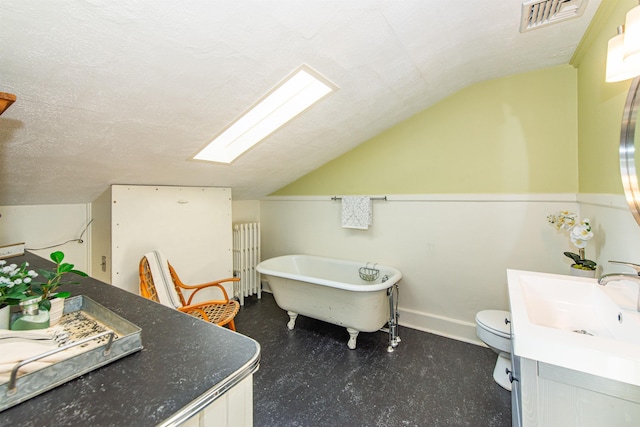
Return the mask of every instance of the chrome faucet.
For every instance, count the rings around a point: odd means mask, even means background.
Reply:
[[[639,288],[637,304],[637,311],[640,312],[640,265],[632,263],[616,261],[609,261],[610,263],[617,264],[625,265],[630,267],[636,270],[636,274],[626,273],[614,273],[603,275],[598,281],[599,284],[603,286],[612,281],[623,280],[627,280],[635,282],[639,285]]]

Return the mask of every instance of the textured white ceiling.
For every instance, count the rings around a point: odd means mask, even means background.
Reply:
[[[583,17],[520,34],[521,0],[188,0],[184,1],[100,0],[1,0],[0,5],[0,91],[14,93],[18,99],[0,118],[0,205],[12,205],[91,202],[112,184],[192,185],[232,187],[234,199],[253,199],[265,196],[447,96],[476,82],[569,62],[600,1],[591,0]],[[341,89],[229,165],[189,161],[189,157],[302,63],[312,66]]]

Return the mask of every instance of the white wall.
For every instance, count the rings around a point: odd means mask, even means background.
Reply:
[[[65,255],[65,261],[74,264],[76,269],[89,272],[90,268],[89,264],[90,230],[82,236],[83,243],[75,241],[51,248],[39,250],[32,250],[55,245],[79,238],[90,220],[88,205],[84,204],[74,204],[70,205],[44,205],[4,206],[0,207],[0,245],[25,242],[27,249],[39,256],[48,259],[50,253],[60,249]]]
[[[633,269],[624,266],[609,264],[609,260],[629,262],[640,264],[640,228],[634,219],[627,204],[625,197],[621,195],[582,194],[578,197],[582,216],[591,219],[594,233],[594,241],[595,257],[599,264],[598,275],[616,272],[634,273]]]
[[[260,202],[256,200],[242,200],[238,201],[232,201],[232,218],[233,224],[245,223],[260,222]]]
[[[375,201],[373,225],[368,231],[341,229],[340,224],[340,203],[331,201],[329,197],[283,197],[257,201],[233,202],[233,222],[261,221],[262,227],[262,259],[289,253],[302,253],[343,258],[364,262],[371,261],[391,265],[403,272],[400,299],[400,324],[476,343],[474,315],[480,309],[507,309],[506,268],[513,268],[565,274],[570,262],[561,252],[574,250],[565,234],[557,232],[545,222],[547,215],[560,209],[579,209],[581,216],[591,218],[595,234],[587,249],[587,257],[599,262],[598,275],[611,272],[633,272],[628,268],[607,264],[608,259],[640,263],[640,229],[630,213],[623,196],[579,194],[576,203],[574,195],[553,195],[471,196],[450,195],[428,196],[389,196],[389,202]],[[41,247],[77,238],[90,218],[87,205],[0,206],[0,245],[25,241],[28,247]],[[91,235],[84,234],[84,243],[67,243],[59,248],[78,269],[89,271],[88,243]],[[36,252],[45,257],[54,249]]]
[[[478,343],[475,331],[475,313],[483,309],[508,309],[506,268],[566,274],[571,261],[562,255],[563,251],[573,250],[566,234],[559,233],[547,223],[547,215],[561,209],[578,210],[575,194],[525,195],[423,195],[409,196],[387,195],[389,201],[374,201],[373,226],[367,231],[343,229],[340,222],[341,205],[328,197],[275,197],[262,201],[260,211],[262,230],[262,259],[285,254],[300,253],[342,258],[364,262],[371,261],[396,267],[403,273],[399,302],[400,324],[471,342]],[[595,245],[587,249],[587,256],[594,256]]]

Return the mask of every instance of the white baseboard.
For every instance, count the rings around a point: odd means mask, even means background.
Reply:
[[[427,313],[425,313],[399,308],[399,325],[461,341],[480,346],[487,347],[476,335],[476,324]],[[400,336],[403,336],[400,330]]]
[[[261,284],[262,292],[272,293],[272,292],[267,281],[263,280],[261,280]]]
[[[440,316],[399,308],[398,307],[399,317],[398,322],[400,326],[422,331],[480,346],[487,347],[476,335],[476,324]],[[273,294],[268,286],[268,282],[262,280],[262,292]],[[398,334],[402,337],[402,331]]]

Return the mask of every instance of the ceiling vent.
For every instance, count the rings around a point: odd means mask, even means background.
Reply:
[[[587,0],[528,0],[522,3],[522,16],[520,32],[524,32],[553,24],[581,16],[586,8]]]

